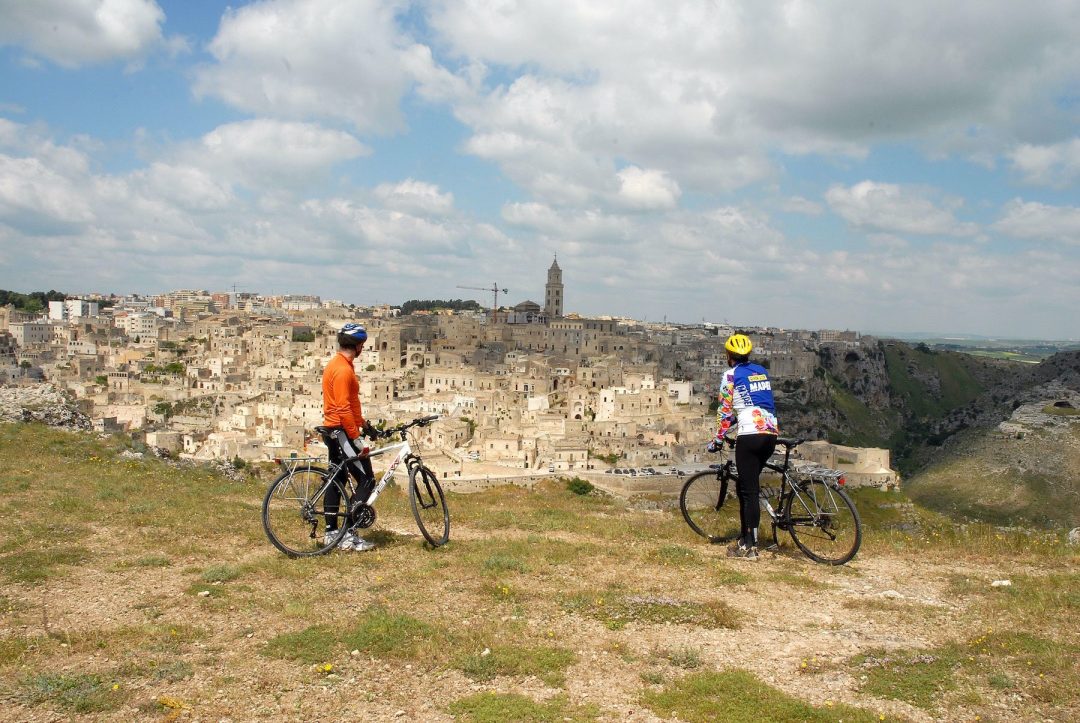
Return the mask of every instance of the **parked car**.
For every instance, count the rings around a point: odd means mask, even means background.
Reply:
[[[654,475],[658,474],[654,468],[650,467],[644,467],[646,468],[642,468],[642,473],[648,475]]]

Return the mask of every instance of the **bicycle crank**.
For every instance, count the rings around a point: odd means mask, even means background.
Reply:
[[[352,516],[354,520],[353,527],[363,529],[371,527],[374,523],[376,519],[376,512],[374,508],[366,504],[361,503],[352,510]]]

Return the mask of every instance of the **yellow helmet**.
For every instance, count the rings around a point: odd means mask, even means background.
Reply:
[[[740,334],[733,334],[725,341],[725,349],[733,354],[741,356],[748,356],[752,349],[752,342],[746,335]]]

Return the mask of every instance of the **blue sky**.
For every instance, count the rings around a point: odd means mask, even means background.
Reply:
[[[1013,337],[1080,338],[1080,293],[1080,3],[999,1],[879,3],[805,2],[652,2],[280,0],[232,3],[131,0],[0,0],[0,289],[146,293],[186,287],[314,294],[361,304],[472,295],[458,285],[509,287],[509,301],[543,300],[544,273],[556,253],[564,272],[567,310],[583,314],[789,327],[966,333]]]

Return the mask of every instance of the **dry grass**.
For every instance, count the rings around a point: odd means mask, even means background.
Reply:
[[[119,458],[124,439],[99,440],[20,425],[0,426],[0,499],[6,523],[0,531],[0,695],[12,720],[93,715],[114,720],[169,718],[294,720],[325,717],[326,710],[365,720],[596,720],[635,719],[723,720],[762,715],[791,720],[1058,717],[1079,706],[1076,556],[1053,534],[958,526],[926,510],[890,507],[896,498],[870,494],[857,500],[867,522],[867,543],[851,565],[837,569],[814,565],[788,545],[756,562],[733,561],[692,534],[676,511],[642,511],[610,496],[576,494],[557,481],[529,490],[506,487],[475,495],[450,495],[454,537],[443,549],[424,547],[401,491],[391,489],[378,503],[377,552],[292,560],[276,552],[264,538],[257,513],[266,481],[229,482],[203,470]],[[991,587],[994,579],[1010,579],[1012,586]]]

